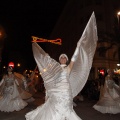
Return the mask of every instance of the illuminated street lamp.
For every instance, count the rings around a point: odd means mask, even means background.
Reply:
[[[120,64],[117,64],[117,66],[120,66]]]
[[[17,65],[19,68],[21,66],[19,62]]]
[[[117,12],[118,24],[119,25],[120,14],[120,10],[119,12]]]
[[[120,11],[116,14],[119,16],[120,16]]]

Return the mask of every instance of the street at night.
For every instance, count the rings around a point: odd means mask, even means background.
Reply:
[[[120,120],[120,0],[19,0],[1,0],[0,7],[0,120],[82,120]],[[32,111],[42,104],[44,104],[43,107],[39,107],[36,111]],[[29,101],[33,97],[35,101]],[[83,99],[81,100],[83,94]],[[74,107],[74,110],[71,108]]]

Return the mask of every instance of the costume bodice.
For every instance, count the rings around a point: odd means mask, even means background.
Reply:
[[[55,75],[56,79],[52,78],[54,79],[49,81],[51,82],[47,81],[48,82],[44,81],[44,83],[46,90],[55,89],[53,88],[57,89],[55,88],[60,89],[68,89],[69,85],[69,80],[68,82],[69,74],[69,67],[65,66],[61,66],[62,68],[62,69],[59,74],[58,73],[56,77]]]
[[[9,77],[6,75],[4,79],[5,83],[5,86],[8,87],[14,85],[14,76],[10,77]]]
[[[64,81],[68,82],[69,72],[69,68],[70,67],[66,66],[61,65],[62,69],[61,75],[59,76],[63,79],[61,80],[65,80],[62,82],[66,82]]]

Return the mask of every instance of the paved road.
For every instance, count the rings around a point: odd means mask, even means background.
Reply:
[[[82,102],[78,102],[78,103],[77,107],[74,108],[76,112],[80,117],[83,120],[120,120],[120,114],[113,115],[109,114],[103,114],[93,109],[92,106],[97,102],[92,100],[90,101],[86,99]],[[29,103],[29,105],[25,108],[22,110],[18,112],[14,112],[10,113],[0,112],[0,120],[25,120],[25,114],[33,109],[37,108],[36,107],[44,102],[44,94],[42,93],[38,93],[40,94],[37,94],[33,97],[35,97],[35,101],[31,103]]]

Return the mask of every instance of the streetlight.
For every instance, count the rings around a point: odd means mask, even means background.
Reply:
[[[118,24],[119,27],[119,23],[120,15],[120,11],[118,12],[117,12]]]
[[[117,66],[120,66],[120,64],[117,64]]]
[[[19,62],[17,65],[19,68],[21,66]]]

